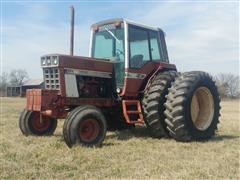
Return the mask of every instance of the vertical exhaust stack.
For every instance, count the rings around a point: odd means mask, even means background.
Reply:
[[[70,8],[71,13],[71,17],[70,32],[70,55],[73,56],[74,52],[74,8],[72,5]]]

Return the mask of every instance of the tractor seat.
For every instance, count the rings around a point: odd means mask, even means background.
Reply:
[[[142,54],[139,54],[132,56],[130,60],[130,67],[136,68],[140,68],[142,66],[143,62],[143,55]]]

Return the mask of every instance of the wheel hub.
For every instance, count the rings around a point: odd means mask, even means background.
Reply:
[[[48,118],[42,117],[42,120],[40,120],[40,116],[37,112],[35,115],[34,113],[34,116],[31,123],[32,123],[32,127],[36,130],[40,132],[46,131],[49,127],[50,125],[50,120],[46,119]]]
[[[213,119],[214,111],[214,102],[213,97],[209,89],[205,87],[199,87],[194,93],[191,102],[191,116],[193,123],[198,130],[206,130],[210,125]]]
[[[81,139],[86,142],[90,142],[97,138],[98,135],[100,131],[100,127],[98,122],[96,121],[98,120],[92,119],[86,119],[80,126],[79,134]]]

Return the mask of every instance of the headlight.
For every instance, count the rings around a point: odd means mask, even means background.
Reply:
[[[52,65],[58,65],[58,57],[57,56],[53,56],[52,59]]]
[[[41,58],[41,66],[56,66],[60,63],[59,62],[58,56],[44,56],[42,57]]]
[[[47,65],[51,65],[51,60],[49,55],[47,58]]]
[[[117,88],[116,90],[119,95],[122,91],[122,89],[121,88]]]
[[[45,57],[42,57],[41,60],[41,65],[44,66],[46,65],[46,61]]]

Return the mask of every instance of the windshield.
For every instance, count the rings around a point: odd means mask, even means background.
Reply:
[[[122,87],[124,83],[124,79],[125,65],[124,60],[125,62],[124,49],[124,31],[123,27],[120,27],[116,28],[115,26],[111,25],[107,25],[99,28],[99,30],[93,34],[92,55],[92,57],[97,58],[101,58],[108,59],[112,62],[114,63],[115,78],[116,80],[117,87]]]
[[[99,31],[94,33],[93,36],[93,52],[92,56],[96,58],[102,58],[109,59],[112,61],[124,61],[124,32],[123,28],[111,28],[111,26],[103,26]]]

